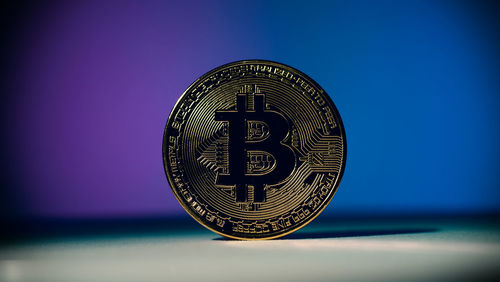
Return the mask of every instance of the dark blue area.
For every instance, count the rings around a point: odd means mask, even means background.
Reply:
[[[161,139],[167,116],[179,96],[196,78],[213,68],[232,61],[247,59],[265,59],[285,63],[302,71],[318,82],[331,96],[343,118],[348,142],[347,166],[340,188],[325,214],[457,214],[498,212],[500,204],[500,51],[500,9],[496,1],[259,1],[250,3],[242,1],[206,2],[121,1],[52,3],[48,5],[5,4],[2,23],[3,58],[1,167],[2,216],[91,218],[167,216],[185,213],[170,192],[161,164]]]

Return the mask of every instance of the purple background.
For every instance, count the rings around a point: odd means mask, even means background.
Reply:
[[[169,188],[162,166],[161,145],[164,125],[174,104],[184,90],[202,74],[222,64],[243,59],[270,59],[294,66],[312,77],[330,94],[344,119],[348,143],[348,164],[340,189],[325,213],[338,214],[369,213],[469,213],[498,211],[500,200],[498,168],[500,152],[499,103],[498,9],[494,4],[453,1],[301,2],[128,1],[69,1],[6,6],[5,14],[12,14],[4,24],[6,44],[3,101],[3,172],[4,216],[53,217],[141,217],[185,214]]]

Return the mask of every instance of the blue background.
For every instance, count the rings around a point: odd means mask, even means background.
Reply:
[[[329,93],[341,113],[347,134],[348,150],[346,171],[338,192],[325,213],[332,215],[373,214],[467,214],[499,212],[500,200],[500,126],[499,8],[494,2],[456,1],[167,1],[69,1],[25,4],[6,4],[3,10],[2,38],[4,42],[2,97],[2,213],[4,218],[28,217],[73,218],[116,218],[185,215],[168,185],[162,166],[161,145],[164,126],[170,111],[182,92],[202,74],[225,63],[245,59],[267,59],[291,65],[312,77]]]

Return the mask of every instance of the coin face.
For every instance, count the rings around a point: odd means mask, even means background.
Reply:
[[[176,198],[188,213],[208,229],[227,237],[238,239],[267,239],[280,237],[299,229],[316,217],[327,206],[337,189],[345,167],[346,147],[345,131],[339,114],[333,102],[321,87],[305,74],[293,68],[276,62],[257,60],[248,60],[227,64],[210,71],[197,80],[183,93],[171,113],[166,126],[163,141],[163,157],[166,174]]]

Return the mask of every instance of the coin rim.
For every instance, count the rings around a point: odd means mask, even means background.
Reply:
[[[228,63],[215,68],[204,74],[197,79],[184,91],[175,104],[170,113],[165,126],[162,145],[162,154],[164,169],[169,184],[177,200],[190,216],[203,226],[208,229],[224,237],[240,240],[268,240],[282,237],[292,233],[302,228],[307,225],[322,213],[332,200],[338,189],[343,176],[346,164],[347,150],[347,144],[345,130],[341,116],[335,104],[329,94],[314,80],[304,73],[290,66],[275,61],[256,59],[241,60]],[[177,187],[171,178],[170,172],[170,163],[167,158],[168,152],[168,129],[172,121],[172,116],[186,96],[198,82],[223,69],[236,65],[243,65],[246,64],[269,64],[281,67],[293,73],[297,73],[307,79],[318,89],[322,90],[334,111],[336,113],[343,137],[343,160],[333,192],[320,209],[316,211],[315,215],[303,223],[294,228],[282,233],[266,237],[253,238],[236,236],[223,233],[211,227],[203,222],[184,202],[174,187]]]

